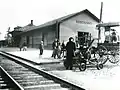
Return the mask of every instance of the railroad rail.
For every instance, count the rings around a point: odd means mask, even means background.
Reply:
[[[53,89],[58,90],[58,89],[61,90],[86,90],[84,89],[79,86],[72,83],[57,76],[43,70],[39,68],[34,66],[34,64],[31,64],[27,62],[28,61],[21,59],[23,58],[16,57],[5,52],[0,52],[1,57],[8,57],[4,59],[0,59],[0,64],[13,78],[16,82],[18,82],[19,85],[25,89],[23,90],[52,90],[50,89],[55,90]]]
[[[24,90],[11,76],[5,71],[3,67],[0,66],[0,90]]]

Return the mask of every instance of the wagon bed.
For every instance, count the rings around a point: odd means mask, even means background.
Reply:
[[[102,45],[103,46],[109,51],[118,51],[120,48],[120,43],[99,43],[98,46]]]

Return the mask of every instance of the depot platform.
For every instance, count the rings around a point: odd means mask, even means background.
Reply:
[[[39,54],[40,50],[39,52],[39,49],[33,48],[28,48],[27,51],[20,51],[19,48],[0,48],[1,51],[4,51],[8,53],[12,54],[16,56],[21,57],[27,60],[36,64],[47,64],[58,63],[62,62],[62,59],[55,59],[51,57],[52,55],[52,50],[44,50],[43,54],[41,57]]]

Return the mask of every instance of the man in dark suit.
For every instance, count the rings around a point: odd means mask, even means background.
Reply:
[[[58,45],[58,41],[59,40],[55,39],[52,45],[53,50],[52,57],[56,58]]]
[[[43,55],[44,45],[42,40],[39,46],[40,54],[41,55]]]
[[[73,62],[74,51],[76,50],[75,43],[73,42],[74,40],[71,36],[69,39],[69,42],[67,42],[66,47],[67,54],[66,59],[66,65],[67,63],[66,69],[68,69],[72,70],[73,65],[72,61]]]

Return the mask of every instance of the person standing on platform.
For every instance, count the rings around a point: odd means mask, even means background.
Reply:
[[[22,51],[23,45],[23,44],[20,40],[19,46],[19,50]]]
[[[38,55],[43,55],[44,45],[42,40],[39,46],[40,54]]]
[[[58,41],[59,40],[55,39],[52,45],[53,50],[52,57],[56,58],[57,53]]]
[[[57,55],[58,59],[61,59],[61,44],[58,40],[57,52]]]
[[[20,52],[22,49],[22,44],[20,42],[19,46]]]
[[[27,45],[25,41],[23,44],[23,51],[26,51],[27,49]]]
[[[79,49],[80,47],[79,43],[80,42],[76,41],[76,49]]]
[[[64,58],[65,53],[64,55],[66,47],[64,42],[63,40],[61,47],[61,53]]]
[[[76,50],[75,43],[73,42],[74,40],[71,36],[69,39],[69,42],[67,42],[66,47],[67,54],[66,55],[66,65],[67,63],[66,69],[68,69],[72,70],[73,64],[73,58],[75,50]]]

